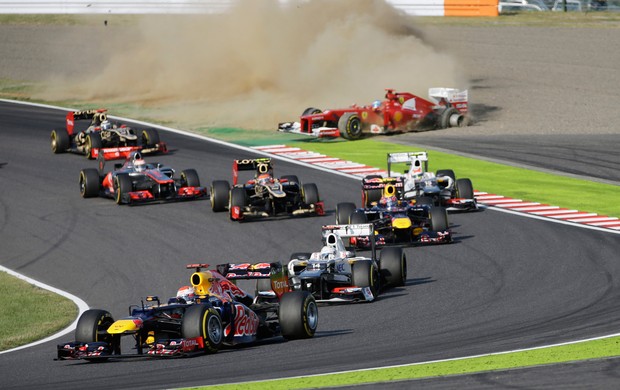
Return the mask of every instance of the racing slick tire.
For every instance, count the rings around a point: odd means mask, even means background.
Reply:
[[[235,187],[231,189],[230,194],[230,204],[231,208],[235,206],[237,206],[243,208],[247,205],[247,195],[245,189],[240,187]]]
[[[338,124],[338,128],[340,133],[342,137],[348,140],[356,140],[362,137],[362,122],[359,116],[356,113],[350,112],[342,115],[339,119]]]
[[[456,179],[456,177],[454,171],[451,169],[444,169],[442,170],[438,170],[436,171],[436,175],[437,177],[442,176],[447,176],[451,178],[454,182]]]
[[[309,291],[294,291],[283,294],[280,300],[278,316],[282,335],[285,339],[289,340],[309,338],[313,337],[318,326],[318,309],[315,299]]]
[[[392,247],[386,247],[381,250],[379,260],[380,273],[385,284],[385,286],[394,287],[404,286],[407,278],[407,267],[406,256],[402,248]]]
[[[111,345],[113,340],[113,336],[107,333],[107,329],[115,322],[112,316],[108,311],[97,309],[89,309],[82,314],[78,320],[75,332],[75,338],[76,342],[84,343],[95,342],[106,342]]]
[[[368,208],[372,207],[372,202],[377,202],[381,199],[382,193],[382,189],[370,189],[362,191],[362,195],[363,207]],[[363,180],[377,179],[377,178],[381,179],[383,177],[379,175],[367,175]]]
[[[310,108],[307,108],[303,111],[302,116],[318,114],[322,113],[322,110],[312,107],[308,107]]]
[[[443,207],[439,207],[435,206],[430,208],[429,214],[431,225],[431,230],[436,231],[443,231],[447,230],[449,225],[448,222],[448,215],[446,209]]]
[[[126,174],[117,174],[114,178],[115,196],[115,200],[118,205],[121,205],[123,202],[125,197],[124,195],[132,191],[133,184],[130,177]]]
[[[379,271],[373,260],[360,260],[354,262],[352,265],[352,283],[356,286],[362,288],[368,287],[375,298],[377,296],[379,280]]]
[[[80,189],[80,193],[83,198],[95,197],[99,195],[100,187],[100,178],[98,170],[93,168],[83,169],[80,173],[79,183]]]
[[[200,182],[199,177],[195,169],[186,169],[181,172],[181,182],[182,186],[193,187],[200,187]]]
[[[183,316],[181,327],[181,337],[188,338],[202,337],[204,341],[204,351],[208,354],[216,353],[221,348],[224,338],[224,332],[222,320],[219,313],[214,308],[209,305],[203,304],[195,304],[187,307]]]
[[[356,208],[355,204],[350,202],[344,202],[336,204],[336,224],[340,225],[343,224],[349,224],[351,215],[355,212]]]
[[[313,205],[319,202],[320,201],[318,189],[315,183],[306,183],[308,184],[303,184],[303,200],[305,204],[309,205]]]
[[[445,129],[451,127],[463,127],[465,121],[463,116],[456,108],[452,107],[448,107],[441,113],[439,121],[439,128]],[[459,115],[457,119],[455,124],[451,118],[455,115]]]
[[[156,147],[157,144],[160,143],[160,139],[158,131],[154,129],[144,129],[142,132],[141,136],[142,146],[146,148],[151,148]]]
[[[469,199],[474,199],[474,195],[473,186],[471,180],[467,178],[464,178],[456,180],[456,193],[458,198]]]
[[[219,212],[223,211],[228,207],[230,194],[230,186],[228,182],[224,180],[216,180],[212,182],[211,189],[211,196],[210,198],[212,210],[215,212]]]
[[[65,153],[70,147],[70,138],[67,132],[63,130],[53,130],[51,133],[51,149],[53,153],[57,154],[61,153]]]
[[[103,147],[103,144],[100,133],[95,131],[95,132],[88,133],[86,136],[85,150],[87,159],[92,159],[91,152],[92,154],[92,149],[99,149]]]
[[[366,214],[362,211],[356,211],[350,215],[349,219],[349,223],[352,224],[363,224],[368,223],[368,218]]]

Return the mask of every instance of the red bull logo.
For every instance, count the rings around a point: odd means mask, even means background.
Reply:
[[[252,336],[256,334],[258,329],[259,319],[257,315],[252,311],[248,309],[242,305],[239,304],[235,305],[236,310],[235,322],[235,336]]]

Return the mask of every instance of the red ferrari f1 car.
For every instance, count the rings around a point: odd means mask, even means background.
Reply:
[[[319,137],[336,137],[341,136],[346,139],[354,140],[369,134],[385,134],[409,131],[421,131],[439,128],[460,127],[468,125],[468,91],[446,88],[430,88],[429,93],[429,100],[424,99],[409,92],[396,92],[392,89],[388,89],[383,101],[376,100],[372,105],[361,106],[356,104],[346,108],[322,110],[311,107],[306,109],[302,114],[299,122],[288,122],[280,123],[278,127],[279,131],[309,135]]]
[[[235,160],[233,164],[233,187],[231,188],[229,182],[224,180],[213,181],[211,188],[211,203],[213,212],[219,212],[228,209],[232,220],[242,220],[248,217],[267,217],[281,214],[296,215],[324,215],[323,203],[320,199],[316,183],[306,183],[302,184],[296,175],[285,175],[278,179],[274,177],[271,158],[258,158],[254,159]],[[239,171],[254,171],[254,178],[244,183],[238,183]]]
[[[167,145],[160,141],[159,134],[156,129],[145,129],[141,131],[132,128],[124,124],[113,123],[109,121],[105,109],[73,111],[66,113],[66,130],[53,130],[51,134],[51,148],[53,153],[59,153],[72,152],[85,155],[89,159],[95,159],[101,154],[107,159],[127,158],[133,151],[140,151],[145,154],[150,153],[167,153]],[[78,130],[75,123],[81,120],[91,120],[90,124],[86,129]]]
[[[75,332],[75,341],[57,345],[57,360],[82,359],[97,362],[113,359],[147,356],[156,357],[181,357],[204,353],[213,354],[224,346],[252,343],[256,340],[281,336],[287,340],[313,338],[318,325],[318,311],[316,302],[311,293],[306,291],[291,291],[285,269],[278,263],[245,264],[222,264],[217,266],[217,270],[203,270],[208,264],[191,264],[186,267],[196,270],[190,277],[191,286],[184,286],[179,289],[176,296],[171,298],[164,304],[155,296],[148,297],[138,305],[129,305],[129,316],[115,321],[109,311],[96,309],[87,310],[79,318]],[[257,292],[254,297],[234,284],[237,279],[260,279],[271,280],[271,291]],[[135,354],[121,354],[121,336],[133,336]]]
[[[105,159],[99,154],[99,169],[91,168],[82,169],[79,178],[80,194],[85,198],[100,196],[112,198],[119,204],[131,204],[157,201],[190,200],[208,197],[207,188],[200,186],[200,181],[197,172],[193,169],[183,170],[179,178],[174,177],[175,171],[170,167],[157,163],[146,163],[139,152],[134,151],[127,158],[124,164],[116,164],[113,171],[104,174]]]

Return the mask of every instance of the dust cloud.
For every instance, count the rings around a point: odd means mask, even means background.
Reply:
[[[230,126],[257,129],[275,129],[278,122],[296,120],[304,109],[311,106],[323,109],[347,106],[353,103],[366,104],[383,97],[385,88],[389,87],[427,97],[428,87],[463,87],[457,64],[451,56],[439,52],[424,42],[411,19],[383,1],[371,0],[286,0],[240,0],[227,13],[184,16],[143,16],[133,28],[120,29],[115,39],[100,49],[110,51],[102,56],[110,61],[94,74],[87,76],[88,82],[64,81],[62,89],[53,89],[57,100],[79,96],[91,101],[141,105],[156,119],[194,126],[219,127]]]

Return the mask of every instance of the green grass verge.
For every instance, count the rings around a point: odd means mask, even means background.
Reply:
[[[77,308],[73,302],[52,292],[39,288],[12,276],[4,272],[0,272],[0,296],[2,300],[0,307],[0,350],[6,350],[38,340],[53,334],[68,326],[77,316]]]
[[[620,345],[620,337],[609,338],[561,346],[544,348],[511,353],[505,353],[486,356],[422,364],[415,364],[390,368],[365,370],[346,373],[321,375],[298,378],[243,383],[243,387],[238,384],[233,384],[197,387],[210,389],[225,390],[241,387],[248,390],[257,389],[265,389],[276,390],[333,387],[370,383],[388,382],[453,375],[468,374],[489,371],[493,371],[560,363],[617,356]]]

